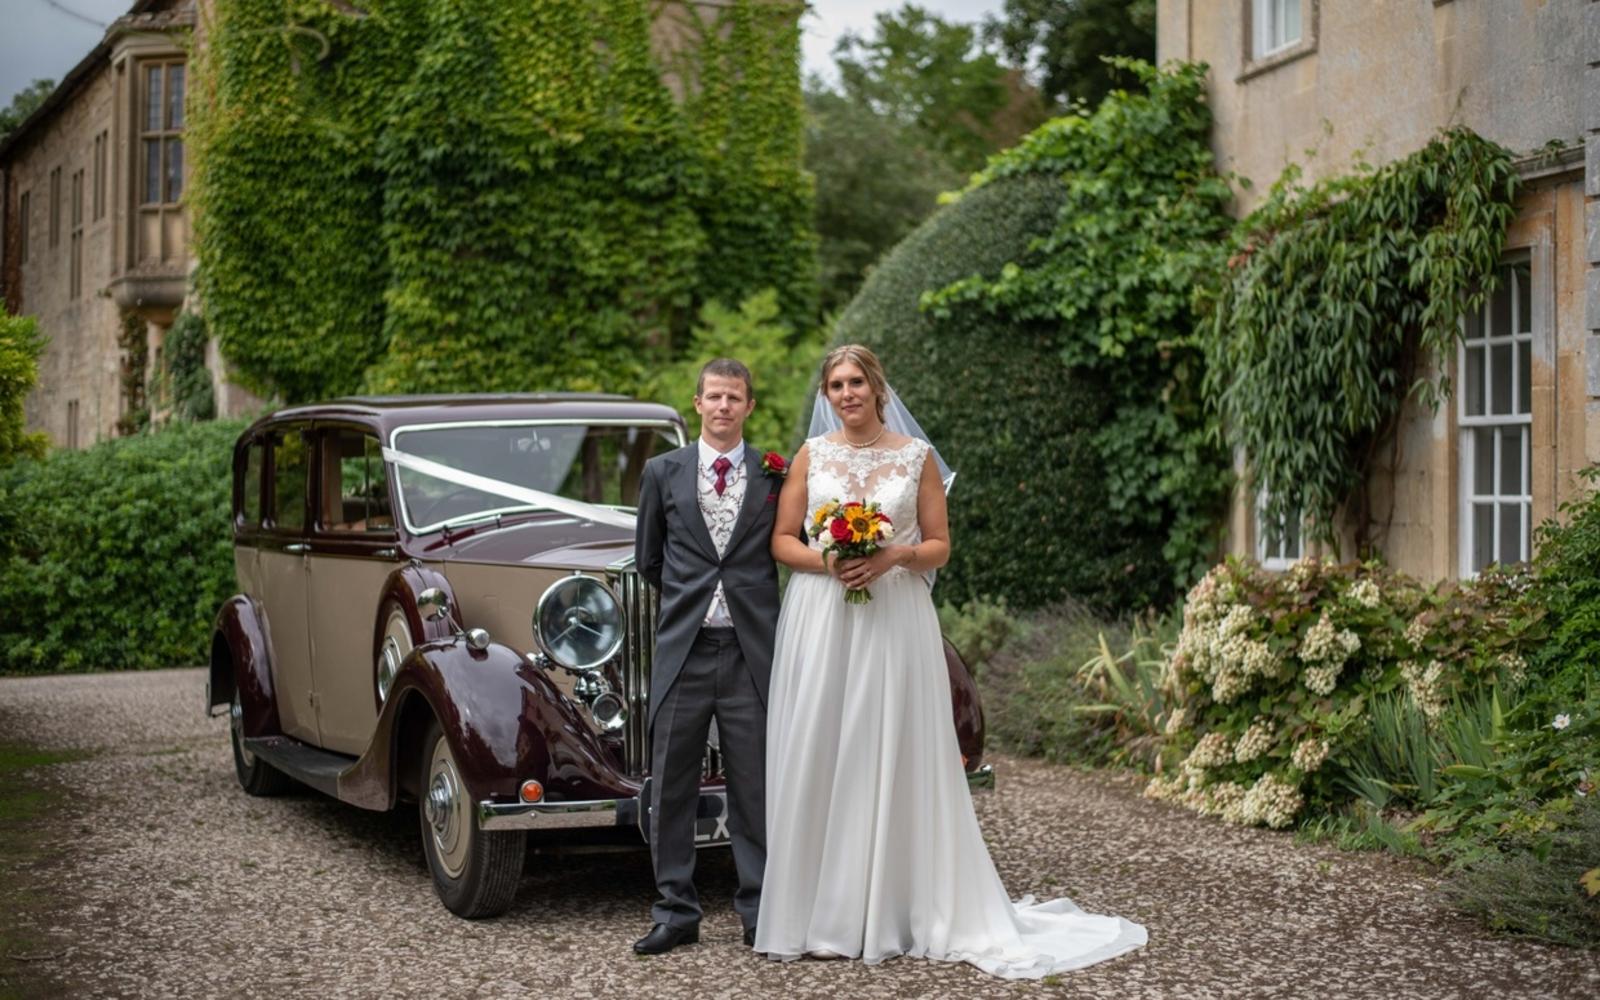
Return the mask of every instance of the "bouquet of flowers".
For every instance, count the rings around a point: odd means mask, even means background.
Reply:
[[[862,558],[878,552],[880,545],[893,537],[893,526],[889,517],[881,511],[878,504],[855,501],[844,503],[835,499],[820,506],[813,515],[808,531],[812,539],[822,539],[823,559]],[[844,597],[847,603],[864,604],[872,600],[870,592],[864,588],[846,588]]]

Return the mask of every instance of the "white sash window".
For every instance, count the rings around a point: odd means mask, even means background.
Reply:
[[[1492,563],[1514,564],[1531,558],[1531,367],[1533,343],[1531,272],[1528,260],[1508,261],[1500,270],[1498,287],[1479,312],[1468,317],[1459,356],[1457,399],[1460,449],[1461,575],[1468,578]]]
[[[1275,54],[1300,42],[1302,38],[1302,21],[1301,0],[1252,0],[1251,21],[1253,32],[1251,53],[1253,58],[1258,59]]]

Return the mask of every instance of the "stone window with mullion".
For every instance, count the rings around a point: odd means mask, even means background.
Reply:
[[[142,64],[143,99],[140,114],[140,204],[146,207],[169,205],[179,202],[183,189],[183,143],[185,66],[181,61],[167,62],[150,61]]]
[[[1460,450],[1460,573],[1470,578],[1492,563],[1511,564],[1527,561],[1531,556],[1531,467],[1533,318],[1531,268],[1527,258],[1503,263],[1496,289],[1482,308],[1466,318],[1464,337],[1459,349],[1457,415]]]
[[[80,169],[71,176],[71,217],[69,276],[69,297],[75,299],[82,294],[83,264],[84,206],[84,170]]]

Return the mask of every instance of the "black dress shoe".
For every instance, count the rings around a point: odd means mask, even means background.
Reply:
[[[680,945],[693,944],[699,942],[698,925],[683,927],[662,923],[657,923],[651,932],[634,943],[633,948],[636,953],[642,955],[655,955],[665,953]]]
[[[753,927],[748,927],[744,929],[743,939],[745,946],[754,947],[756,936],[756,929]]]

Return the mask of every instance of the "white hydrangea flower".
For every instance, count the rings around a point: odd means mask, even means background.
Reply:
[[[1245,821],[1243,810],[1244,801],[1248,790],[1242,784],[1224,782],[1209,787],[1201,812],[1206,815],[1220,817],[1224,822],[1236,825],[1243,825]]]
[[[1232,758],[1232,746],[1227,734],[1220,732],[1210,732],[1201,738],[1184,762],[1183,767],[1204,768],[1222,765],[1230,762]]]
[[[1404,634],[1405,639],[1413,649],[1419,649],[1425,642],[1430,631],[1430,627],[1425,620],[1424,613],[1420,613],[1407,624]]]
[[[1521,655],[1514,653],[1501,653],[1497,659],[1498,665],[1505,673],[1511,684],[1519,686],[1525,682],[1527,677],[1527,663]]]
[[[1219,630],[1220,635],[1224,640],[1246,634],[1254,623],[1255,613],[1249,605],[1239,604],[1231,607],[1223,617]]]
[[[1307,689],[1320,696],[1326,696],[1332,693],[1337,685],[1338,678],[1343,668],[1342,662],[1330,665],[1312,666],[1305,667],[1302,678]]]
[[[1179,706],[1170,713],[1164,727],[1166,735],[1174,735],[1183,729],[1187,721],[1188,712],[1186,706]]]
[[[1407,682],[1409,694],[1430,723],[1436,720],[1446,711],[1448,698],[1444,683],[1445,665],[1437,659],[1430,661],[1425,669],[1412,660],[1401,663],[1402,675]]]
[[[1276,830],[1290,825],[1304,803],[1297,786],[1270,772],[1262,775],[1246,794],[1241,809],[1245,822],[1252,824],[1263,824]]]
[[[1309,581],[1316,577],[1321,567],[1316,556],[1309,555],[1303,557],[1292,565],[1289,575],[1296,585],[1302,586]]]
[[[1258,718],[1240,738],[1234,750],[1234,760],[1239,763],[1244,763],[1262,756],[1271,749],[1274,739],[1274,730],[1269,720]]]
[[[1365,608],[1372,609],[1379,607],[1381,603],[1381,592],[1377,582],[1370,578],[1364,578],[1356,583],[1349,591],[1350,597],[1359,605]]]
[[[1311,773],[1317,771],[1326,759],[1330,749],[1328,744],[1325,740],[1309,738],[1300,742],[1293,751],[1291,761],[1294,767],[1305,773]]]

